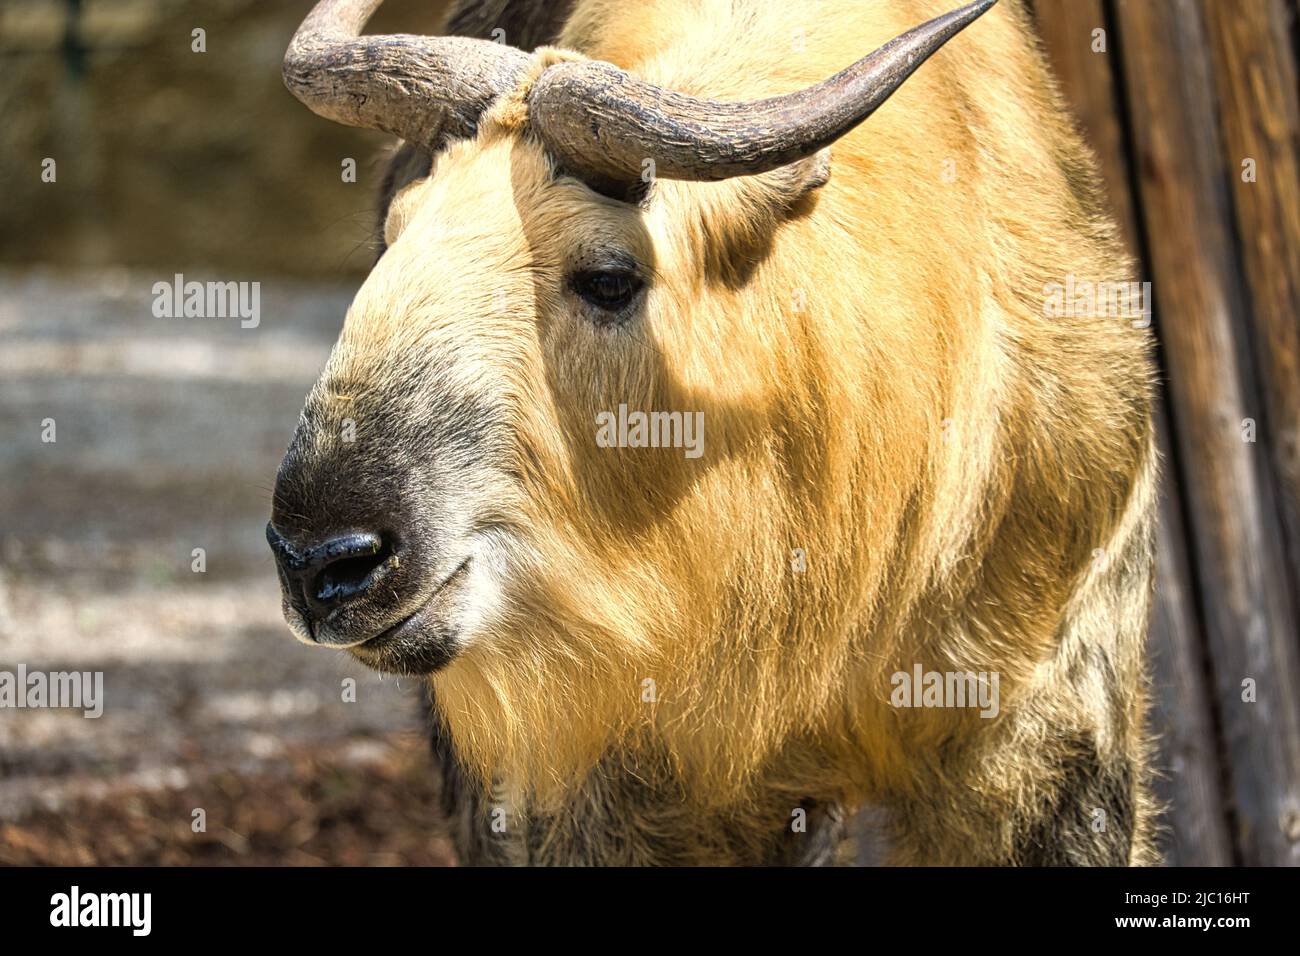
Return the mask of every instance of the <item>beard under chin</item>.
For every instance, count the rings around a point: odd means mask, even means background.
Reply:
[[[384,640],[373,646],[369,643],[347,649],[357,660],[376,671],[397,676],[424,677],[434,674],[450,664],[459,650],[451,629],[430,628],[420,634]]]

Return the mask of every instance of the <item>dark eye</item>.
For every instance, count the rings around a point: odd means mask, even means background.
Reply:
[[[602,269],[578,272],[574,274],[571,281],[574,292],[591,305],[605,311],[616,312],[627,306],[642,287],[642,280],[633,272],[625,270]]]

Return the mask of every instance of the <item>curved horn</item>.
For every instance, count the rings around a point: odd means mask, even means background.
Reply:
[[[766,171],[809,156],[839,138],[873,113],[929,56],[998,1],[979,0],[904,33],[846,69],[819,84],[791,94],[750,102],[719,102],[688,97],[636,79],[606,62],[580,61],[553,65],[538,78],[529,95],[529,117],[539,136],[573,173],[593,183],[619,183],[640,178],[642,161],[653,158],[657,177],[696,180],[716,180]]]
[[[282,73],[287,88],[315,113],[342,124],[383,130],[432,150],[444,136],[472,136],[482,111],[500,94],[513,88],[527,63],[527,55],[512,47],[484,40],[459,37],[424,37],[408,35],[363,36],[359,34],[382,0],[320,0],[300,26],[286,52]]]

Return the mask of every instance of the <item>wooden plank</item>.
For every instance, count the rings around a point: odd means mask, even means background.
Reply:
[[[1197,613],[1194,589],[1186,558],[1188,543],[1181,519],[1182,502],[1169,445],[1169,420],[1161,402],[1155,413],[1163,460],[1156,596],[1147,650],[1152,661],[1153,701],[1151,728],[1157,739],[1157,795],[1166,808],[1161,821],[1166,834],[1161,843],[1166,864],[1225,866],[1233,862],[1221,791],[1221,773],[1204,671],[1204,639]],[[1132,197],[1112,59],[1116,54],[1102,0],[1038,0],[1034,8],[1043,42],[1063,90],[1099,160],[1109,201],[1142,276],[1140,232]],[[1094,52],[1094,30],[1107,30],[1105,52]]]
[[[1157,735],[1159,777],[1155,781],[1155,794],[1163,805],[1161,849],[1164,862],[1170,866],[1225,866],[1233,864],[1232,848],[1223,799],[1218,744],[1211,713],[1211,692],[1205,677],[1205,652],[1191,573],[1187,561],[1187,539],[1182,521],[1180,493],[1172,472],[1168,419],[1162,404],[1157,422],[1164,467],[1160,505],[1156,596],[1147,648],[1152,660],[1152,729]]]
[[[1187,501],[1196,570],[1227,758],[1237,846],[1242,862],[1254,865],[1300,865],[1300,663],[1297,659],[1296,626],[1283,571],[1281,535],[1269,507],[1267,474],[1260,457],[1241,439],[1241,420],[1260,417],[1245,344],[1237,336],[1244,319],[1218,133],[1208,106],[1214,102],[1204,25],[1198,0],[1116,0],[1136,167],[1175,424],[1175,441]],[[1254,682],[1254,702],[1244,699],[1243,682]]]
[[[1289,12],[1280,0],[1261,0],[1231,5],[1203,0],[1208,33],[1211,38],[1224,132],[1223,159],[1231,179],[1241,253],[1250,283],[1256,364],[1266,407],[1265,421],[1260,422],[1259,448],[1271,458],[1287,545],[1291,593],[1300,593],[1300,109]],[[1254,182],[1244,181],[1242,165],[1245,160],[1254,161]]]

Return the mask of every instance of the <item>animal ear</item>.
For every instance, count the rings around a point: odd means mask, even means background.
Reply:
[[[378,214],[376,226],[376,262],[387,249],[386,224],[390,207],[394,198],[403,188],[414,180],[428,176],[432,167],[432,155],[426,150],[410,143],[403,143],[389,158],[377,199]]]
[[[787,208],[792,208],[809,193],[825,185],[830,179],[830,148],[827,147],[804,159],[793,162],[772,171],[766,175],[778,190]]]
[[[731,178],[697,194],[704,242],[700,250],[707,270],[730,284],[742,284],[756,264],[767,256],[775,232],[783,222],[808,212],[817,189],[826,184],[830,176],[830,150],[829,146],[810,156],[760,174]]]
[[[826,184],[830,177],[830,148],[827,147],[804,159],[788,164],[773,171],[771,175],[776,178],[792,202],[796,201],[807,193]]]

